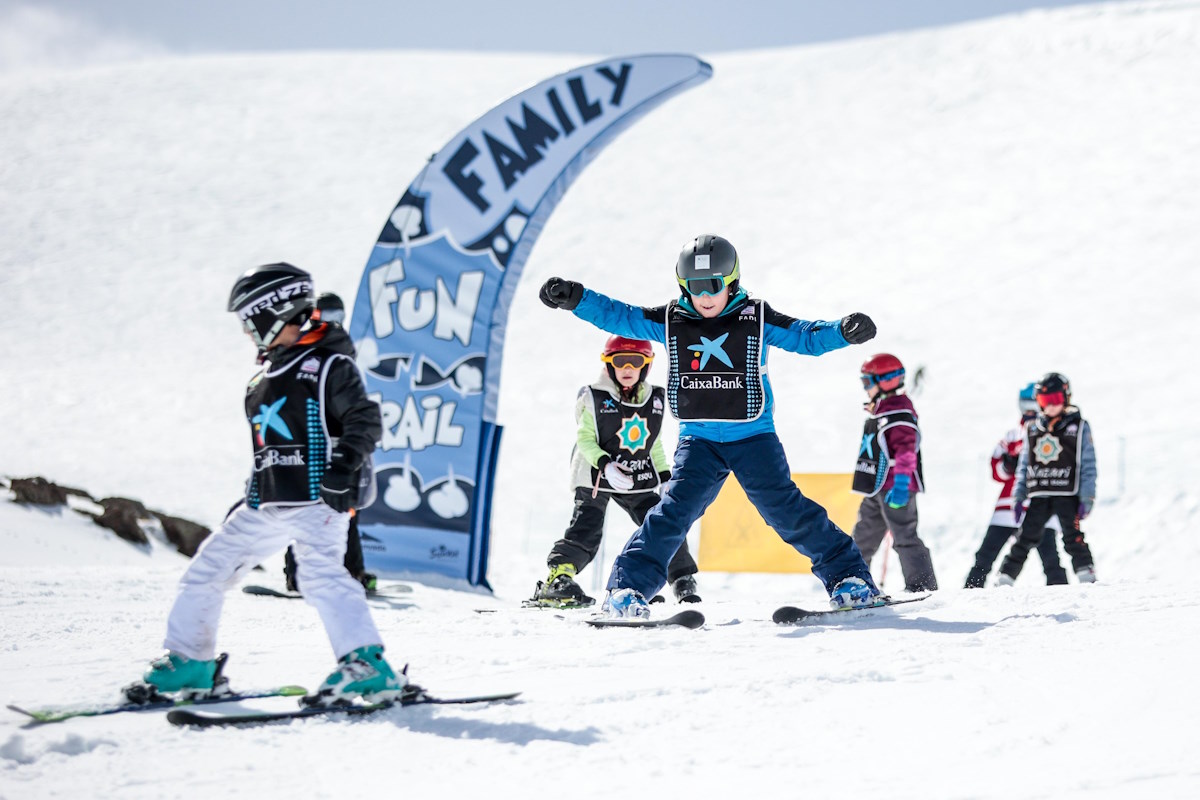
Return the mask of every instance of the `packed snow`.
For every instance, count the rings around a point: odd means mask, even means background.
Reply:
[[[26,729],[16,713],[0,717],[0,797],[346,796],[391,793],[420,797],[643,794],[999,798],[1200,795],[1197,612],[1190,581],[1200,566],[1200,494],[1188,473],[1200,436],[1175,418],[1200,388],[1192,357],[1200,201],[1200,5],[1179,1],[1087,6],[834,44],[713,56],[713,80],[674,99],[616,139],[571,188],[534,249],[510,317],[500,412],[505,431],[494,511],[489,595],[416,585],[411,595],[371,601],[391,660],[439,695],[521,690],[520,700],[505,705],[409,708],[355,721],[326,719],[239,730],[176,730],[157,713],[119,715]],[[47,477],[100,495],[117,493],[213,526],[241,491],[248,459],[241,399],[254,351],[223,307],[235,276],[252,265],[285,259],[314,271],[320,288],[353,297],[367,253],[395,200],[433,150],[502,98],[593,56],[470,55],[428,52],[197,58],[0,77],[0,286],[9,332],[0,397],[0,475]],[[892,351],[926,376],[918,396],[929,493],[921,498],[922,525],[943,589],[925,601],[821,626],[779,629],[769,615],[781,603],[820,607],[824,593],[810,575],[699,574],[703,630],[593,631],[578,612],[520,611],[571,511],[567,474],[575,390],[596,377],[604,334],[537,301],[536,286],[557,274],[633,303],[660,305],[675,292],[671,269],[680,245],[700,232],[720,232],[739,248],[746,288],[791,316],[828,320],[861,309],[880,325],[876,341],[813,359],[776,352],[770,360],[778,429],[794,471],[848,472],[863,423],[857,367],[872,352]],[[138,549],[73,513],[0,505],[0,700],[34,707],[111,699],[158,651],[183,559],[158,542]],[[1101,583],[1042,587],[1035,556],[1013,589],[960,590],[995,497],[986,457],[1015,419],[1017,389],[1049,369],[1066,373],[1097,437],[1100,503],[1085,525]],[[305,604],[230,593],[219,640],[236,686],[319,682],[333,662],[319,619]],[[603,559],[581,576],[595,590],[632,525],[614,510]],[[249,580],[281,587],[278,562]],[[900,588],[895,561],[886,588]]]

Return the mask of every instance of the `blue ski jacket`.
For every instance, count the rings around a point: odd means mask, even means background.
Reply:
[[[652,308],[631,306],[586,288],[581,300],[573,312],[578,317],[612,334],[666,344],[665,337],[668,305]],[[764,302],[764,344],[799,354],[817,356],[849,345],[841,333],[841,321],[804,321],[781,314]],[[730,442],[773,431],[773,394],[766,368],[769,347],[761,347],[761,369],[765,393],[763,413],[753,421],[680,421],[680,437],[692,437],[717,442]],[[740,287],[719,317],[734,315],[752,299]],[[688,299],[683,296],[678,302],[684,312],[700,318]]]

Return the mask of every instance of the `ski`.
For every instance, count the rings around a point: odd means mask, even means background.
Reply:
[[[6,708],[31,718],[26,727],[59,722],[72,718],[101,716],[120,713],[176,709],[187,706],[194,706],[273,697],[295,697],[307,694],[307,688],[296,685],[290,685],[268,690],[227,694],[192,699],[178,698],[139,704],[130,703],[35,709],[27,709],[11,703]]]
[[[659,619],[643,618],[613,618],[599,617],[585,620],[589,626],[605,628],[649,628],[679,626],[691,629],[697,629],[704,625],[705,619],[701,612],[693,610],[686,610],[669,617]]]
[[[276,712],[235,712],[229,713],[198,711],[179,709],[168,712],[167,719],[171,724],[178,726],[213,727],[248,725],[303,719],[316,716],[362,716],[398,707],[432,704],[468,704],[501,702],[517,698],[521,692],[505,693],[452,698],[438,698],[421,693],[413,697],[374,703],[363,703],[302,708]]]
[[[815,620],[826,619],[831,616],[849,613],[870,611],[897,605],[922,601],[931,596],[927,594],[919,597],[896,600],[885,596],[882,601],[870,606],[819,610],[808,610],[792,606],[783,606],[775,610],[772,619],[774,623],[784,625],[793,625]]]
[[[260,585],[246,585],[242,587],[243,593],[257,596],[272,597],[287,599],[303,599],[303,595],[298,592],[283,591]],[[406,584],[393,584],[395,585],[382,586],[373,591],[367,590],[367,598],[387,598],[413,592],[412,587]]]

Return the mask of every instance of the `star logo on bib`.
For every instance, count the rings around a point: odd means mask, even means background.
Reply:
[[[636,413],[633,417],[626,419],[618,433],[622,448],[631,453],[635,453],[645,447],[650,437],[648,427],[645,420]]]
[[[1033,452],[1037,461],[1042,464],[1048,464],[1056,460],[1063,450],[1063,448],[1058,438],[1052,434],[1047,434],[1039,439],[1034,446]]]

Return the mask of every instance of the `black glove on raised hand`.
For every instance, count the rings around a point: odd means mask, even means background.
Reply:
[[[1018,456],[1010,454],[1005,454],[1002,458],[1002,463],[1005,470],[1009,475],[1015,474],[1018,463]]]
[[[574,310],[582,299],[584,288],[580,283],[566,280],[556,277],[550,277],[540,289],[539,296],[543,303],[549,307],[570,310]]]
[[[868,316],[860,312],[855,312],[841,319],[841,333],[849,344],[861,344],[875,337],[876,333],[876,326]]]
[[[352,509],[357,498],[358,490],[357,467],[360,459],[354,454],[346,451],[339,447],[333,450],[320,485],[321,500],[336,512],[345,513]]]

